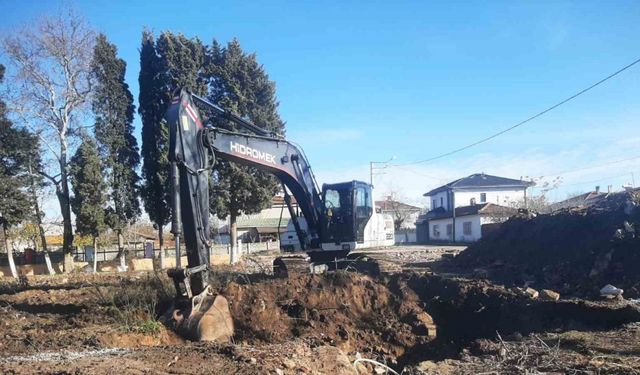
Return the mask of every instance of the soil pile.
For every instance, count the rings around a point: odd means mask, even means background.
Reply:
[[[640,295],[640,190],[612,194],[591,207],[567,209],[551,214],[532,217],[515,217],[502,224],[500,228],[455,257],[455,264],[470,269],[479,268],[491,279],[508,284],[521,285],[527,283],[535,288],[551,288],[568,295],[591,296],[606,284],[612,284],[625,290],[624,296],[636,298]]]
[[[236,340],[251,343],[267,342],[271,343],[286,342],[295,338],[305,338],[321,344],[333,345],[347,352],[373,353],[377,356],[400,357],[407,348],[433,340],[436,334],[432,319],[421,307],[417,296],[410,290],[392,292],[385,284],[364,275],[344,272],[338,272],[327,275],[311,275],[288,279],[273,279],[251,284],[231,283],[219,290],[229,301],[236,328]]]

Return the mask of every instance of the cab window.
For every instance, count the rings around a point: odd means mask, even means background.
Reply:
[[[327,189],[325,192],[325,207],[328,208],[340,208],[340,193],[336,190],[331,189]]]

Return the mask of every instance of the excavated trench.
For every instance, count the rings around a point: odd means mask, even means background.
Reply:
[[[462,349],[470,346],[475,340],[483,338],[495,339],[497,331],[504,336],[537,332],[609,329],[631,322],[640,321],[640,311],[637,307],[621,302],[591,302],[580,300],[540,301],[521,295],[514,289],[509,289],[480,280],[470,280],[412,273],[404,273],[386,277],[374,278],[356,273],[337,272],[324,275],[313,275],[287,279],[270,279],[236,281],[219,285],[218,290],[229,299],[236,328],[235,340],[249,344],[280,343],[302,338],[312,345],[333,345],[348,353],[358,352],[365,357],[383,360],[399,368],[426,360],[438,360],[458,357]]]

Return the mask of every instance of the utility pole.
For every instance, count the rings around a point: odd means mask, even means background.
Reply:
[[[373,178],[374,174],[374,170],[379,169],[383,169],[387,168],[387,164],[396,158],[397,157],[393,156],[391,158],[385,161],[370,161],[370,183],[373,188],[373,184],[374,180]],[[383,165],[381,166],[375,166],[377,165]]]
[[[456,244],[456,224],[455,203],[455,191],[452,187],[451,192],[451,197],[452,217],[452,242]]]

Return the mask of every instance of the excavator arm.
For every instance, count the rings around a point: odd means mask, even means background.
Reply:
[[[173,313],[177,328],[187,336],[202,340],[213,340],[222,334],[229,334],[224,329],[231,321],[226,301],[220,303],[221,296],[214,297],[208,284],[210,259],[209,202],[209,181],[216,158],[222,158],[239,164],[251,166],[274,175],[286,186],[295,198],[305,218],[307,231],[303,231],[296,216],[292,217],[302,249],[318,248],[320,244],[321,219],[323,206],[322,198],[309,164],[303,152],[299,147],[279,136],[272,134],[194,94],[182,89],[174,96],[166,114],[169,130],[169,153],[172,217],[171,230],[176,240],[176,268],[169,271],[181,299],[192,302],[191,306],[183,301],[181,308],[175,308]],[[220,117],[233,123],[245,132],[234,131],[204,124],[199,107],[210,117]],[[180,238],[184,239],[188,264],[184,269],[180,263]],[[207,327],[201,325],[205,316],[209,316]],[[285,199],[292,214],[290,199]],[[218,310],[225,311],[221,316]]]
[[[308,231],[303,231],[299,225],[295,225],[302,249],[318,248],[320,241],[321,219],[323,206],[321,195],[309,164],[301,148],[279,136],[270,133],[200,97],[183,89],[173,99],[166,116],[169,125],[172,204],[172,233],[178,238],[182,235],[186,249],[188,264],[187,272],[193,274],[193,280],[187,280],[194,293],[200,292],[206,285],[206,267],[199,267],[209,264],[209,230],[208,226],[209,206],[209,191],[208,186],[211,170],[217,157],[240,164],[251,166],[274,175],[291,191],[306,220]],[[204,125],[198,106],[206,113],[229,120],[246,132],[241,132]],[[295,224],[297,218],[292,215]]]

